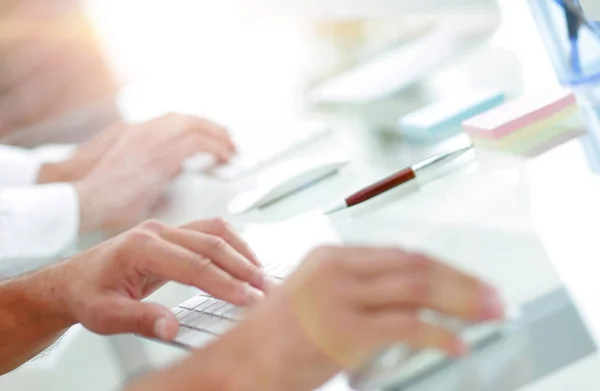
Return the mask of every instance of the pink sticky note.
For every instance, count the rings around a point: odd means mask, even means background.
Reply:
[[[575,95],[570,90],[560,90],[556,91],[523,96],[508,102],[496,108],[481,114],[463,122],[462,126],[466,133],[475,138],[490,139],[498,139],[520,130],[536,124],[538,122],[572,108],[576,103]]]

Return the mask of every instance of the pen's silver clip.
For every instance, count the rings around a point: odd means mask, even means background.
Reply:
[[[412,166],[412,170],[415,172],[419,171],[440,162],[456,158],[460,156],[473,148],[473,144],[458,150],[437,154],[426,159]]]

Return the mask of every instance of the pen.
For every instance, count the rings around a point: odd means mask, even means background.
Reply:
[[[571,49],[570,63],[572,71],[577,75],[580,75],[582,71],[579,50],[579,32],[582,22],[582,18],[576,11],[576,6],[573,0],[563,0],[563,4],[567,26],[568,33],[568,37]]]
[[[587,27],[590,32],[597,36],[600,31],[597,25],[597,22],[592,22],[588,20],[578,0],[555,0],[555,2],[562,8],[568,9],[572,14],[578,18],[577,24],[581,27],[583,26]],[[572,32],[568,19],[570,16],[567,19],[567,26],[569,30],[569,35],[570,37]],[[575,24],[570,25],[575,27]]]
[[[473,144],[460,149],[448,152],[441,153],[430,157],[416,164],[397,172],[386,178],[359,191],[345,199],[343,203],[328,211],[324,214],[331,214],[362,203],[412,180],[416,179],[419,171],[442,162],[457,158],[473,148]]]

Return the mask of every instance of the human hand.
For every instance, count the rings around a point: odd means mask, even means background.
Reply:
[[[246,389],[277,390],[312,390],[340,371],[355,369],[386,347],[399,343],[406,343],[416,349],[438,349],[452,356],[463,355],[467,347],[455,334],[437,325],[426,323],[419,318],[420,309],[428,309],[470,321],[498,320],[503,318],[503,306],[497,292],[491,287],[477,279],[425,256],[387,248],[351,248],[322,248],[312,253],[294,275],[282,286],[278,288],[236,329],[209,348],[214,355],[219,349],[236,351],[237,356],[247,354],[249,361],[256,362],[247,377],[240,374],[241,381],[262,382]],[[187,390],[185,384],[177,389]],[[198,364],[191,358],[190,365]],[[182,378],[182,371],[176,376]]]
[[[82,253],[48,270],[45,277],[55,287],[54,292],[58,297],[53,301],[57,306],[53,313],[62,315],[66,325],[80,323],[91,331],[104,335],[126,333],[137,333],[153,338],[172,340],[178,333],[178,321],[169,309],[157,304],[141,301],[169,281],[174,281],[199,288],[215,296],[235,304],[244,306],[251,305],[262,299],[266,282],[259,262],[246,243],[224,221],[216,219],[195,222],[179,228],[173,228],[156,221],[149,221],[109,241]]]
[[[201,152],[211,153],[221,162],[227,161],[235,151],[235,147],[225,129],[211,122],[197,117],[175,114],[170,114],[139,125],[117,125],[84,146],[65,164],[73,168],[62,171],[71,173],[71,179],[66,181],[74,182],[80,198],[82,231],[101,229],[119,229],[130,226],[144,219],[163,195],[168,184],[181,170],[184,159]]]

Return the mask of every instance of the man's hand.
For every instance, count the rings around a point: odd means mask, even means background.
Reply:
[[[222,390],[273,390],[304,391],[313,390],[340,371],[355,369],[384,348],[399,343],[406,343],[417,349],[438,349],[452,356],[463,355],[467,350],[463,342],[448,330],[421,320],[418,313],[423,309],[430,309],[446,315],[470,321],[497,320],[503,318],[503,305],[495,290],[479,280],[428,257],[391,248],[338,248],[326,247],[313,252],[295,274],[282,286],[274,290],[261,305],[256,308],[240,326],[209,347],[196,353],[184,363],[164,373],[152,376],[131,390],[152,390],[175,389],[182,391],[196,391],[198,384],[219,384]],[[237,374],[234,378],[223,375],[233,371]]]
[[[180,172],[185,159],[198,153],[205,152],[213,155],[221,162],[227,162],[235,152],[235,146],[225,129],[209,121],[197,117],[175,114],[170,114],[139,125],[115,125],[88,143],[79,148],[71,159],[65,162],[47,165],[41,169],[39,182],[74,182],[80,198],[81,214],[81,231],[103,229],[120,229],[129,227],[146,218],[163,195],[168,183]]]
[[[424,322],[418,317],[421,309],[430,309],[443,314],[471,321],[495,320],[503,318],[503,306],[496,290],[475,278],[428,257],[391,248],[358,248],[323,248],[314,252],[284,286],[240,329],[264,328],[269,318],[281,331],[277,337],[264,340],[266,356],[277,355],[277,362],[294,362],[294,369],[290,368],[283,376],[289,376],[306,385],[307,390],[317,386],[342,369],[355,369],[382,349],[393,344],[406,343],[417,349],[435,349],[443,351],[452,356],[466,354],[466,346],[458,337],[442,327]],[[297,341],[297,346],[290,347],[285,341]],[[297,389],[293,387],[271,387],[271,389]],[[281,386],[285,378],[281,377],[276,382]]]
[[[172,228],[156,221],[147,222],[115,239],[77,256],[56,268],[56,284],[61,287],[60,296],[71,322],[78,323],[99,334],[138,333],[149,337],[172,340],[178,333],[178,322],[169,309],[157,304],[139,302],[168,281],[174,281],[199,288],[217,297],[242,306],[252,305],[263,297],[262,291],[267,286],[260,264],[248,246],[224,221],[218,220],[196,222],[180,228]]]
[[[113,239],[59,264],[12,281],[0,283],[0,374],[12,369],[33,357],[43,350],[67,328],[78,323],[99,334],[137,333],[153,338],[172,340],[178,333],[178,322],[169,309],[159,305],[140,301],[170,280],[199,288],[215,296],[238,305],[247,306],[262,300],[267,283],[259,262],[248,246],[225,222],[217,219],[192,223],[178,229],[151,220]]]

